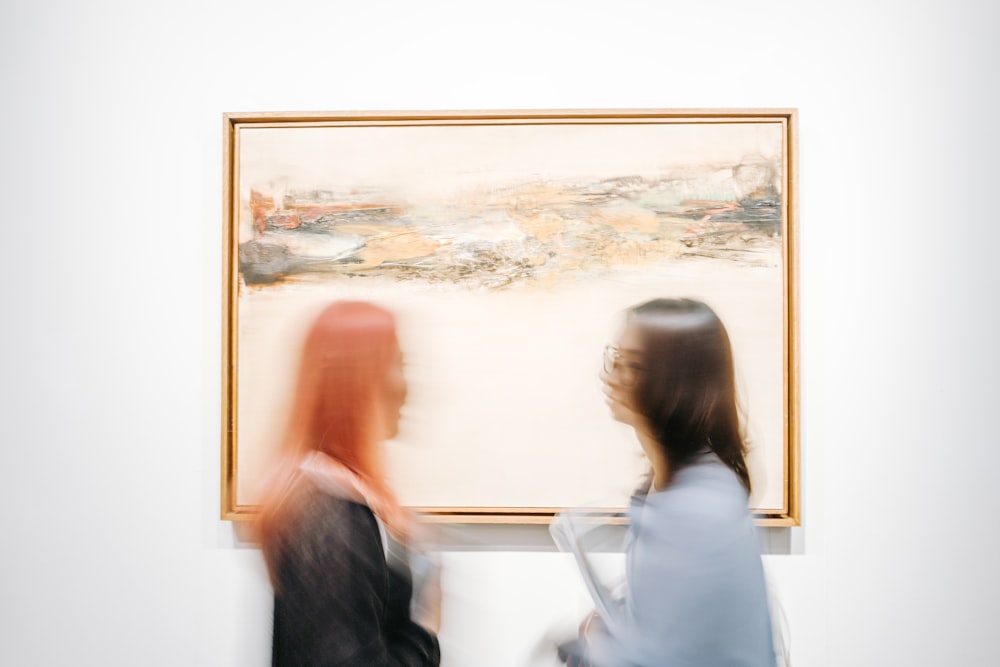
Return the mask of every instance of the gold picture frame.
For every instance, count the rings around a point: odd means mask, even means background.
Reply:
[[[642,465],[635,446],[605,412],[596,378],[599,356],[624,308],[650,296],[690,296],[707,301],[722,317],[733,339],[755,486],[751,507],[762,525],[787,526],[799,524],[799,450],[797,296],[797,118],[795,109],[636,109],[626,110],[396,111],[226,113],[223,118],[224,200],[221,518],[247,520],[257,512],[256,493],[284,418],[298,342],[318,305],[340,297],[373,300],[397,312],[411,389],[398,440],[387,444],[388,473],[403,503],[440,522],[545,523],[562,507],[588,505],[622,511]]]

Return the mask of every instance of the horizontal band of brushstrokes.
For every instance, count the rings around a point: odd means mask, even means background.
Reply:
[[[755,155],[734,164],[676,168],[657,176],[625,176],[596,180],[527,180],[508,184],[468,188],[433,207],[393,199],[389,192],[327,189],[295,189],[293,185],[275,193],[265,185],[249,184],[249,200],[242,203],[251,215],[252,238],[239,245],[239,269],[245,285],[256,286],[314,278],[388,276],[396,279],[463,284],[477,288],[499,289],[527,282],[551,282],[618,267],[705,257],[728,260],[749,266],[774,266],[780,259],[782,165]]]

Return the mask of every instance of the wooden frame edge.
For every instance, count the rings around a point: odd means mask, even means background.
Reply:
[[[548,513],[474,513],[448,512],[421,515],[421,521],[432,524],[471,525],[548,525],[556,515]],[[790,516],[772,515],[754,515],[753,520],[758,527],[795,527],[800,525],[798,521]],[[255,509],[248,508],[223,514],[221,519],[238,523],[249,523],[256,519],[257,513]],[[628,525],[628,520],[625,515],[609,517],[605,522],[612,525]]]
[[[789,348],[787,352],[789,394],[787,407],[788,413],[788,436],[790,440],[786,449],[788,453],[788,498],[786,514],[779,525],[801,526],[801,467],[800,449],[801,445],[800,412],[801,387],[799,309],[799,248],[798,239],[800,222],[798,201],[799,183],[798,160],[799,146],[797,109],[789,109],[788,116],[789,148],[788,153],[789,204],[788,211],[791,220],[786,241],[788,247],[787,270],[789,285],[786,291],[789,302],[788,331]]]
[[[221,459],[220,520],[245,520],[251,518],[255,512],[248,515],[236,505],[235,453],[233,438],[235,427],[235,338],[231,334],[234,304],[232,299],[233,289],[232,224],[235,148],[235,121],[230,114],[223,114],[223,225],[222,252],[223,290],[222,318],[221,363],[222,383],[221,406],[222,410],[221,437],[222,446]]]
[[[648,109],[556,109],[442,110],[369,110],[315,111],[293,112],[286,111],[230,112],[224,113],[225,122],[231,126],[276,123],[386,121],[409,121],[458,120],[478,121],[497,120],[547,120],[640,119],[644,118],[657,119],[684,118],[695,116],[710,120],[741,118],[751,120],[755,119],[794,116],[796,110],[788,108]]]

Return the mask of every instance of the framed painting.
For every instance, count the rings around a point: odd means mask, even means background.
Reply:
[[[792,109],[225,113],[224,117],[224,253],[222,517],[238,521],[256,514],[260,485],[289,412],[291,378],[305,329],[320,308],[337,299],[374,301],[396,313],[410,391],[397,437],[386,444],[387,474],[402,503],[440,521],[544,523],[562,508],[586,506],[623,510],[646,465],[631,431],[609,418],[598,378],[603,349],[619,329],[625,309],[653,297],[690,297],[704,300],[721,315],[733,342],[754,493],[750,505],[763,525],[795,525],[798,521],[798,386],[796,316],[796,112]]]

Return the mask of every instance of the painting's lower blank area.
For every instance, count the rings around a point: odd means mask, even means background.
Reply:
[[[410,391],[397,439],[386,444],[389,476],[404,505],[452,510],[487,508],[554,508],[574,506],[624,507],[646,468],[645,462],[630,430],[612,420],[604,403],[599,376],[603,347],[614,339],[627,307],[654,297],[694,297],[708,302],[728,326],[735,350],[740,398],[750,445],[749,461],[756,490],[750,504],[757,511],[783,507],[782,331],[772,328],[781,322],[781,274],[777,266],[750,267],[720,260],[696,260],[617,271],[552,287],[483,292],[454,286],[429,286],[413,282],[354,278],[323,286],[289,284],[244,292],[241,302],[241,318],[238,502],[253,504],[269,457],[281,436],[298,349],[312,314],[332,299],[362,299],[376,302],[396,312]]]

